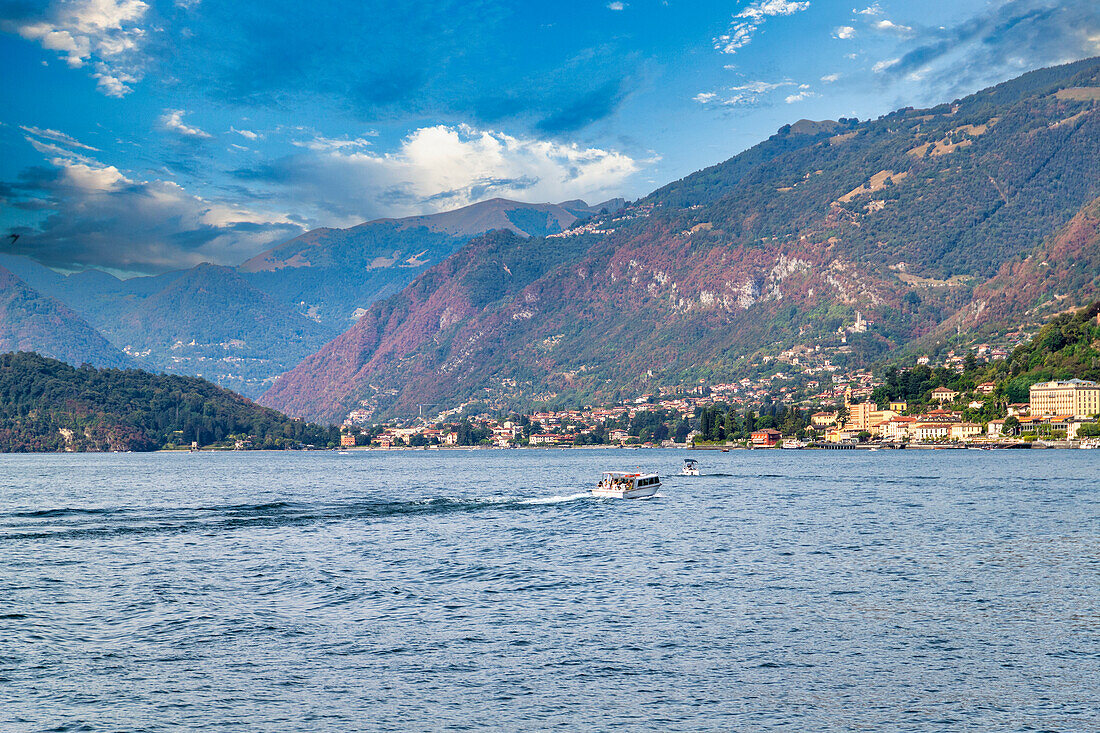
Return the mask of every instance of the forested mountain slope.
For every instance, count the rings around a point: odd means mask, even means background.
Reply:
[[[325,342],[328,334],[318,323],[282,305],[273,298],[253,287],[232,268],[204,264],[187,271],[159,291],[134,303],[131,309],[104,325],[104,334],[157,370],[200,376],[250,396],[260,393],[280,373],[292,367]]]
[[[865,364],[938,329],[972,304],[976,288],[1041,247],[1055,247],[1058,231],[1072,231],[1085,260],[1093,256],[1095,223],[1087,208],[1100,194],[1100,62],[1092,59],[1038,72],[928,110],[904,109],[867,122],[796,123],[746,153],[670,185],[613,215],[599,216],[587,228],[540,240],[477,239],[448,261],[428,271],[399,295],[375,306],[351,330],[277,382],[261,401],[309,418],[341,419],[351,408],[364,407],[380,415],[412,412],[418,403],[448,404],[483,396],[516,402],[540,395],[581,402],[662,383],[734,378],[786,347],[798,344],[832,349],[838,363]],[[1036,281],[1031,295],[1005,308],[999,318],[1014,319],[1052,288],[1065,296],[1060,280]],[[534,279],[516,275],[506,263],[543,248],[551,255]],[[857,310],[872,324],[865,332],[851,329]],[[494,283],[475,298],[467,285],[476,280]],[[1065,306],[1080,305],[1086,295],[1070,293]],[[1084,277],[1097,274],[1082,260]]]
[[[348,229],[316,229],[254,257],[235,269],[203,264],[187,270],[123,280],[95,269],[64,276],[25,257],[0,255],[0,261],[37,290],[69,306],[120,349],[124,349],[142,363],[169,372],[202,376],[252,397],[259,395],[281,374],[349,327],[369,304],[400,291],[425,269],[447,258],[474,237],[492,230],[510,230],[523,237],[556,233],[600,211],[617,211],[624,203],[620,198],[591,207],[581,200],[552,204],[531,204],[495,199],[440,214],[372,221]]]
[[[87,363],[104,367],[130,367],[136,364],[131,358],[113,346],[98,332],[65,305],[34,290],[4,267],[0,267],[0,352],[6,351],[33,350],[77,365]]]

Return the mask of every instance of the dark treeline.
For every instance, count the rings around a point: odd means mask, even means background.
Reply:
[[[785,435],[803,437],[811,423],[811,411],[787,406],[781,403],[772,402],[770,398],[765,400],[758,414],[751,409],[739,410],[735,407],[722,404],[698,408],[696,412],[701,441],[742,441],[749,440],[753,431],[771,428],[780,431]]]
[[[86,365],[79,368],[32,353],[20,352],[0,355],[0,452],[15,452],[73,450],[84,451],[119,450],[147,451],[174,446],[233,444],[249,448],[285,448],[309,445],[324,447],[339,443],[339,430],[294,420],[202,379],[150,373],[138,370],[99,369]]]

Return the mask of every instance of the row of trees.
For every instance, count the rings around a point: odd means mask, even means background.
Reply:
[[[772,402],[769,397],[765,402],[758,414],[751,409],[738,410],[735,406],[720,404],[697,408],[698,423],[701,441],[748,441],[754,431],[765,429],[775,429],[786,435],[804,437],[811,424],[811,411]]]

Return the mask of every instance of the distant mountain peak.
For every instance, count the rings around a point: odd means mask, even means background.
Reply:
[[[0,266],[0,352],[17,351],[32,351],[76,365],[87,363],[102,367],[126,368],[135,366],[135,362],[127,355],[109,343],[106,338],[66,305],[31,288],[4,266]]]

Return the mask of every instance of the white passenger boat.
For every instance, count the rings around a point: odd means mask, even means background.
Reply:
[[[603,478],[591,492],[593,496],[611,498],[642,498],[654,495],[661,486],[660,477],[656,474],[634,473],[609,471],[603,473]]]
[[[680,474],[687,476],[699,476],[700,474],[697,461],[694,459],[684,459],[684,465]]]

